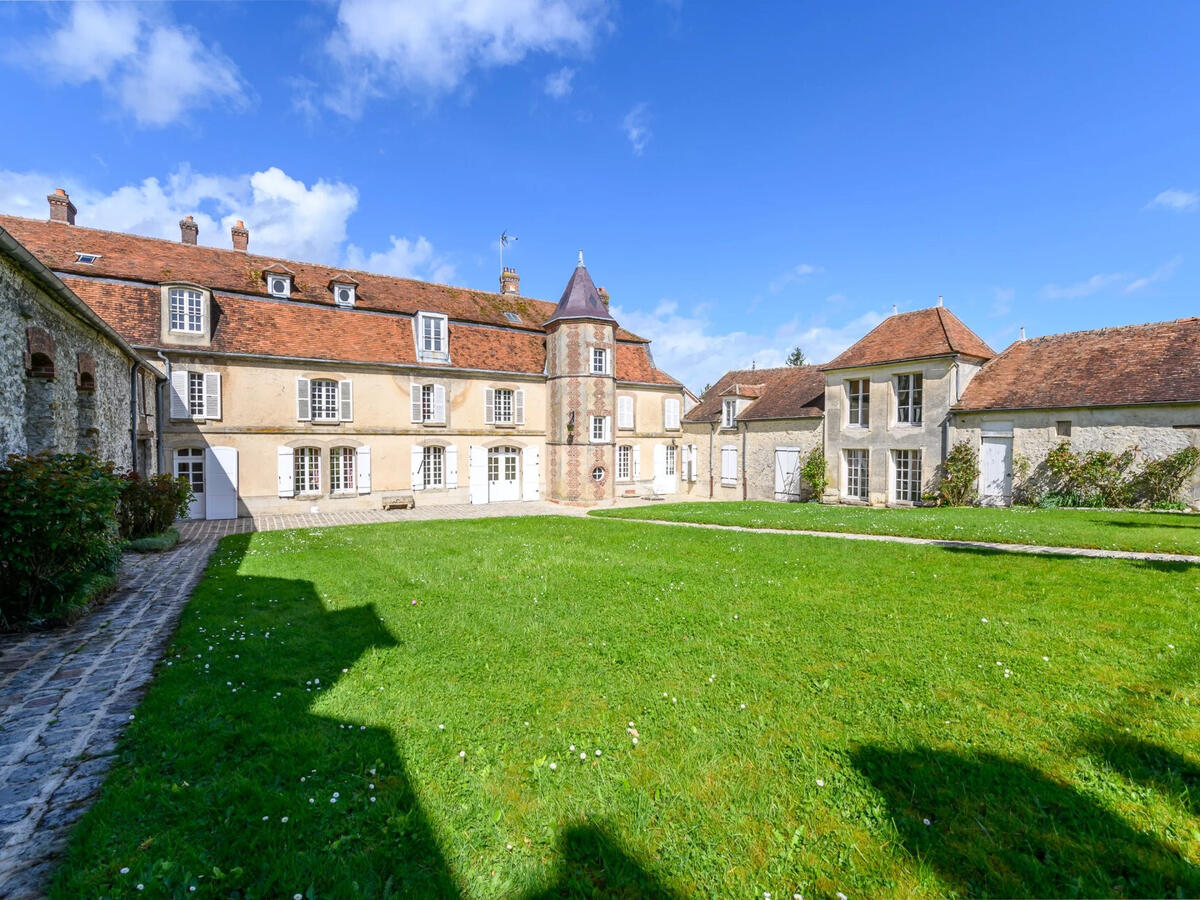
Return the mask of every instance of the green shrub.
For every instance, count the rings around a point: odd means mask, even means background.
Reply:
[[[953,446],[941,468],[941,475],[938,492],[939,501],[944,504],[954,506],[967,505],[975,499],[975,488],[979,475],[978,452],[969,441],[963,440]]]
[[[145,478],[134,471],[123,476],[118,515],[120,537],[131,540],[160,534],[168,530],[176,519],[186,514],[192,495],[190,485],[186,479],[163,474]]]
[[[155,552],[163,552],[171,549],[180,541],[180,533],[174,528],[169,528],[164,532],[130,540],[124,548],[130,551],[140,553]]]
[[[1139,498],[1154,508],[1181,508],[1180,495],[1184,484],[1200,466],[1200,448],[1187,447],[1164,458],[1146,461],[1141,471],[1135,478],[1134,488]]]
[[[1137,447],[1130,447],[1119,454],[1101,450],[1092,450],[1079,455],[1071,450],[1069,441],[1063,441],[1047,455],[1046,464],[1047,470],[1055,485],[1044,500],[1054,497],[1061,506],[1122,507],[1131,505],[1135,492],[1135,479],[1131,470],[1136,460]]]
[[[24,623],[41,621],[83,598],[78,596],[97,574],[115,574],[120,556],[115,514],[122,483],[110,463],[102,463],[87,454],[42,454],[34,456],[10,456],[0,470],[0,556],[0,628],[10,629]]]
[[[801,470],[801,478],[809,489],[814,499],[819,500],[827,484],[826,472],[827,460],[822,446],[816,446],[805,456]]]

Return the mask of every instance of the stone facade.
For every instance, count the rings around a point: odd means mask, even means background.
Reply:
[[[790,468],[797,459],[801,463],[806,455],[823,444],[823,421],[819,416],[802,418],[747,420],[739,422],[735,429],[724,429],[716,423],[684,423],[685,443],[696,448],[696,478],[683,486],[684,493],[699,499],[738,500],[812,500],[809,490],[789,470],[785,477],[785,492],[777,493],[777,468],[781,462]],[[722,449],[733,446],[737,454],[736,477],[722,480]]]
[[[156,382],[153,372],[54,293],[31,272],[6,255],[0,254],[0,364],[6,374],[0,409],[0,453],[87,452],[126,468],[135,468],[150,473],[157,471],[155,438]]]

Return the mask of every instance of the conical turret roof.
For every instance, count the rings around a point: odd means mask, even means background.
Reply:
[[[579,319],[583,318],[605,320],[617,324],[612,316],[607,305],[603,302],[584,264],[581,250],[578,263],[555,309],[545,324],[564,319]]]

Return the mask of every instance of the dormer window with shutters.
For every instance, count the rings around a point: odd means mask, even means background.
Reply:
[[[520,389],[502,388],[487,388],[485,392],[485,424],[500,426],[519,426],[525,424],[524,407],[524,391]]]
[[[734,398],[728,398],[723,400],[722,411],[722,428],[727,429],[732,429],[736,427],[737,411],[737,400]]]
[[[293,284],[293,273],[283,265],[273,264],[263,269],[263,276],[265,280],[268,292],[271,296],[279,298],[290,298]]]
[[[415,320],[417,357],[418,361],[444,363],[449,361],[448,338],[448,317],[442,313],[419,312]]]
[[[441,384],[412,382],[411,391],[411,421],[418,424],[435,425],[446,425],[445,387]]]
[[[217,420],[221,419],[221,374],[216,372],[202,372],[173,367],[171,373],[171,391],[170,418],[177,421],[196,421]]]
[[[336,276],[330,279],[329,286],[335,303],[338,307],[347,308],[354,308],[356,301],[357,288],[359,284],[356,280],[347,276]]]
[[[352,384],[351,380],[338,380],[323,378],[309,378],[299,377],[297,381],[297,421],[319,424],[333,424],[352,421],[353,417]]]

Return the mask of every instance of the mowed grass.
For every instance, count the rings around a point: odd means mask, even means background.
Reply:
[[[1031,556],[549,517],[349,527],[234,536],[221,543],[121,747],[100,799],[79,825],[50,893],[53,898],[130,897],[350,898],[355,897],[782,897],[1165,896],[1200,895],[1200,566]]]
[[[810,503],[780,503],[766,501],[690,502],[595,511],[592,516],[847,533],[894,535],[929,538],[1200,555],[1200,515],[1188,513],[1060,509],[963,507],[959,508],[876,508]]]

